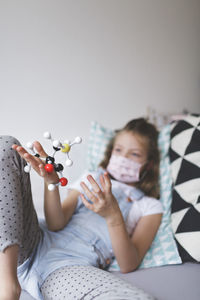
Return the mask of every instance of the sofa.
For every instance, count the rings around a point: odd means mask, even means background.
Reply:
[[[160,169],[160,197],[164,210],[163,218],[158,232],[151,246],[138,270],[127,274],[120,273],[116,260],[113,261],[108,271],[143,290],[159,300],[200,300],[200,286],[199,282],[200,268],[200,164],[200,115],[190,115],[185,116],[179,120],[167,124],[160,130],[159,137],[159,144],[161,156]],[[113,135],[113,130],[106,128],[97,122],[92,122],[88,145],[87,162],[88,170],[94,170],[102,158],[103,153],[108,142]],[[34,299],[23,290],[19,300],[30,300]]]
[[[200,265],[198,264],[188,262],[180,265],[174,265],[158,267],[151,268],[140,270],[126,274],[123,274],[119,272],[115,272],[115,275],[140,288],[155,297],[155,299],[162,300],[200,300],[200,288],[199,283]],[[34,300],[26,291],[22,291],[21,295],[20,300]]]

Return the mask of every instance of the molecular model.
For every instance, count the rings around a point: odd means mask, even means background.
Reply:
[[[66,186],[68,182],[67,178],[63,177],[63,176],[62,172],[64,168],[62,164],[58,163],[59,164],[55,163],[55,154],[59,151],[63,152],[67,157],[66,161],[65,163],[67,167],[72,166],[73,162],[72,161],[69,157],[69,153],[71,149],[71,148],[74,144],[78,144],[82,142],[82,141],[81,137],[76,137],[73,142],[66,140],[62,143],[58,140],[54,140],[52,137],[50,132],[45,132],[43,136],[47,139],[51,140],[54,151],[52,155],[53,156],[48,156],[45,158],[40,158],[45,160],[45,169],[48,173],[52,173],[54,170],[60,174],[60,178],[58,183],[54,184],[49,184],[48,187],[49,190],[52,191],[54,190],[56,186]],[[39,154],[35,152],[34,148],[33,143],[29,142],[27,144],[27,148],[29,148],[32,152],[34,156],[39,157],[41,156]],[[28,162],[24,169],[25,172],[29,173],[31,169],[31,166]]]

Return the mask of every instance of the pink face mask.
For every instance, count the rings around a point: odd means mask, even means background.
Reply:
[[[139,181],[140,171],[142,164],[133,161],[133,160],[126,158],[122,156],[114,155],[112,155],[108,164],[107,169],[107,171],[117,180],[126,183],[138,182]]]

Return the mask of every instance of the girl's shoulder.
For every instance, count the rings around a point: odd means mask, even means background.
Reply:
[[[163,213],[163,210],[161,202],[157,199],[150,197],[144,195],[144,196],[137,200],[133,200],[132,206],[131,207],[126,221],[127,229],[129,234],[132,234],[133,231],[138,222],[142,217],[150,215]]]
[[[161,203],[160,200],[157,199],[149,196],[144,195],[141,199],[137,201],[137,205],[140,209],[142,214],[142,216],[151,215],[149,214],[154,214],[163,213],[163,208]]]

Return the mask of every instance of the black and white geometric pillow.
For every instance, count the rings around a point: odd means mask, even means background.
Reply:
[[[200,262],[200,115],[188,115],[185,119],[178,122],[171,132],[171,143],[169,153],[173,183],[172,200],[172,227],[180,256],[183,262],[189,261],[194,262]]]

